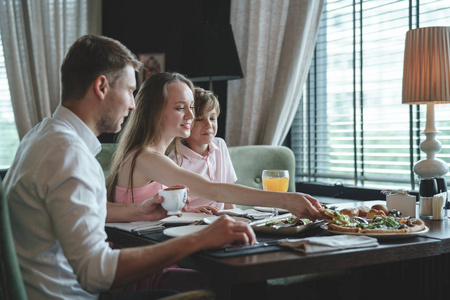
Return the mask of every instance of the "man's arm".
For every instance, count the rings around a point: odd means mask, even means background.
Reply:
[[[155,195],[155,196],[141,203],[132,204],[118,203],[107,202],[107,213],[106,222],[130,222],[147,220],[148,221],[159,220],[164,218],[168,216],[166,211],[165,211],[160,204],[164,198],[159,197],[159,195]]]
[[[118,287],[138,280],[148,276],[157,271],[169,266],[198,251],[207,249],[218,248],[226,244],[236,243],[241,244],[254,244],[256,241],[256,237],[251,227],[247,224],[242,222],[238,222],[227,216],[223,216],[202,230],[184,237],[174,238],[156,245],[143,247],[122,249],[119,258],[117,269],[113,283],[113,287]]]
[[[107,213],[106,222],[123,222],[146,221],[150,221],[159,220],[168,217],[167,211],[161,206],[161,202],[163,202],[164,198],[159,196],[159,194],[157,194],[141,203],[128,204],[107,202]],[[177,187],[188,188],[184,186],[176,185],[173,187]],[[186,205],[183,209],[183,211],[186,211]],[[189,203],[189,196],[186,202]]]

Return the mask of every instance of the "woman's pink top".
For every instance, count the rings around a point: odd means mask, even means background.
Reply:
[[[116,186],[115,189],[115,196],[114,198],[116,203],[133,203],[132,196],[132,189],[133,191],[134,199],[134,203],[138,203],[142,202],[151,197],[157,194],[159,190],[166,188],[168,187],[155,181],[153,181],[148,184],[144,186],[135,188],[133,189]]]
[[[159,190],[166,188],[168,187],[164,185],[155,181],[153,181],[144,186],[131,189],[132,188],[126,188],[118,186],[115,187],[115,191],[114,202],[119,203],[139,203],[144,201],[148,199],[157,194]],[[125,162],[131,157],[133,153],[131,153],[123,160],[121,168]],[[134,201],[132,200],[134,195]],[[131,194],[133,190],[133,195]]]

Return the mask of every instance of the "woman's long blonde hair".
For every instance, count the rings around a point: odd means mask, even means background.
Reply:
[[[167,87],[170,83],[179,82],[185,83],[194,93],[194,87],[191,81],[181,74],[175,73],[158,73],[148,78],[142,85],[135,99],[136,105],[135,110],[130,114],[125,127],[119,134],[117,148],[112,159],[110,171],[106,181],[108,201],[114,202],[115,188],[117,184],[118,176],[121,166],[127,155],[132,154],[131,169],[127,188],[131,188],[133,201],[134,203],[133,186],[133,176],[137,156],[148,146],[157,145],[161,139],[161,125],[162,115],[167,103]],[[167,149],[166,154],[173,150],[178,154],[179,138],[175,138],[170,147]]]

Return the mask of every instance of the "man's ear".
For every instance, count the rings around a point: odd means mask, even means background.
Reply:
[[[101,99],[104,99],[108,90],[109,86],[109,84],[108,80],[105,75],[100,75],[95,79],[93,87],[94,89],[95,94]]]

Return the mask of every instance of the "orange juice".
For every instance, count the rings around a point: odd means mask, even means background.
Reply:
[[[272,177],[270,178],[262,178],[263,188],[264,190],[269,191],[273,191],[286,192],[288,189],[289,182],[289,178],[285,177],[280,178]]]

